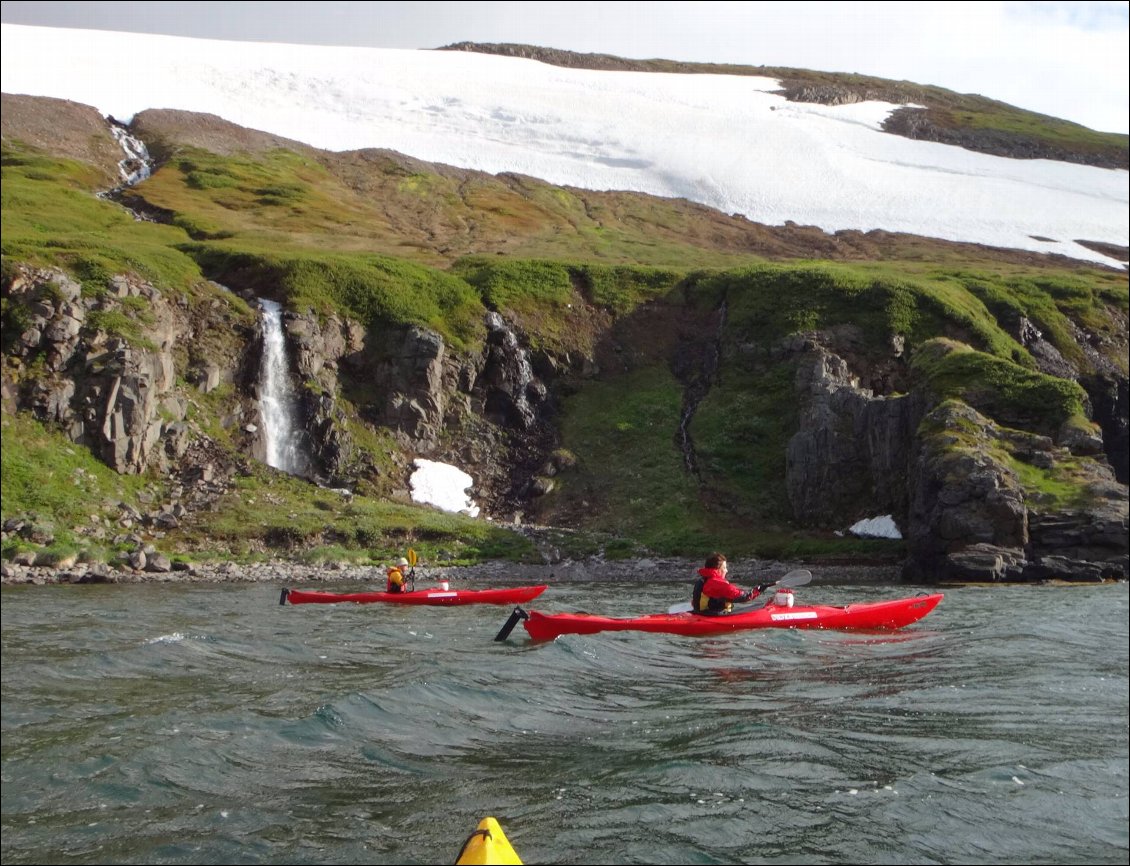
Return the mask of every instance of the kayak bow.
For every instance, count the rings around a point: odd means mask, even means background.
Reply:
[[[534,611],[522,611],[525,629],[533,640],[551,640],[564,634],[591,634],[607,631],[637,631],[691,636],[710,635],[760,628],[829,629],[852,630],[893,630],[915,623],[931,612],[944,597],[938,593],[886,601],[851,604],[842,607],[821,605],[791,607],[773,604],[758,609],[717,616],[688,613],[648,615],[630,618],[617,618],[578,613],[544,614]],[[517,612],[510,619],[516,621],[520,616]]]
[[[522,862],[506,837],[497,821],[492,817],[486,817],[479,824],[477,828],[466,841],[455,862],[457,866],[464,864],[471,866],[489,866],[494,863],[500,866],[508,866],[513,863],[521,866]]]
[[[459,589],[423,589],[404,593],[370,592],[336,593],[331,592],[283,589],[280,596],[280,604],[320,604],[346,602],[365,604],[378,602],[407,605],[452,606],[475,604],[516,604],[530,601],[545,591],[548,585],[515,587],[477,590]]]

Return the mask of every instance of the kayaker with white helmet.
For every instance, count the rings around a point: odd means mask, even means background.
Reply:
[[[387,580],[386,592],[390,593],[399,593],[407,591],[406,582],[407,578],[406,573],[409,563],[406,558],[401,557],[394,566],[389,567],[386,572]]]

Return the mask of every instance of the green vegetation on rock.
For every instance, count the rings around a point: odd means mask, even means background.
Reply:
[[[51,541],[44,552],[51,556],[79,553],[101,561],[113,548],[113,536],[124,531],[119,525],[122,506],[142,508],[141,497],[150,489],[163,487],[163,481],[153,477],[119,475],[92,455],[89,449],[72,443],[59,432],[25,414],[11,415],[5,413],[0,419],[4,447],[0,451],[0,505],[3,517],[28,516],[50,528]],[[3,545],[6,557],[29,544],[12,538]]]
[[[934,392],[945,398],[956,397],[1006,426],[1026,427],[1053,435],[1065,422],[1082,415],[1086,394],[1077,383],[1032,371],[1011,362],[944,339],[935,339],[924,344],[914,353],[913,368]]]
[[[323,316],[335,313],[373,327],[383,323],[424,325],[438,332],[456,349],[466,349],[480,344],[485,331],[482,322],[483,308],[476,292],[464,281],[437,269],[385,256],[305,251],[261,252],[215,245],[187,245],[183,248],[197,259],[205,273],[219,282],[253,289],[259,295],[278,299],[288,308],[300,311],[311,310]]]
[[[465,564],[495,558],[529,562],[536,559],[532,543],[509,529],[463,515],[446,513],[433,508],[357,496],[345,499],[336,491],[314,488],[307,482],[257,465],[249,476],[241,477],[217,506],[179,534],[180,548],[202,559],[231,556],[298,555],[339,559],[343,556],[360,561],[389,562],[412,546],[426,561]]]

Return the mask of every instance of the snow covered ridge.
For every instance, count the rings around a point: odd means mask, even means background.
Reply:
[[[875,101],[839,106],[786,102],[773,79],[736,76],[596,71],[556,67],[524,59],[471,53],[226,42],[165,36],[2,25],[0,88],[3,92],[56,97],[90,105],[118,119],[151,107],[213,113],[234,123],[336,151],[382,146],[423,160],[494,173],[517,172],[558,184],[596,190],[626,190],[687,199],[770,226],[792,221],[830,231],[880,229],[1064,256],[1119,267],[1123,264],[1075,242],[1081,240],[1124,246],[1130,244],[1130,185],[1128,172],[1041,160],[1012,160],[883,133],[879,125],[896,106]]]

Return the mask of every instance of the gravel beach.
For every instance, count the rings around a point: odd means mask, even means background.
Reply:
[[[0,567],[1,584],[191,583],[260,582],[284,586],[327,583],[364,584],[371,588],[385,588],[383,567],[335,563],[312,564],[280,561],[253,563],[176,564],[168,571],[148,571],[102,564],[76,564],[63,569],[5,563]],[[563,582],[606,582],[691,580],[702,563],[697,560],[659,558],[609,561],[592,559],[533,565],[499,561],[459,567],[439,567],[423,563],[416,568],[416,583],[426,585],[443,579],[458,584],[506,585]],[[813,571],[813,584],[899,584],[901,567],[892,564],[858,565],[749,560],[731,560],[732,581],[740,585],[764,582],[801,567]]]

